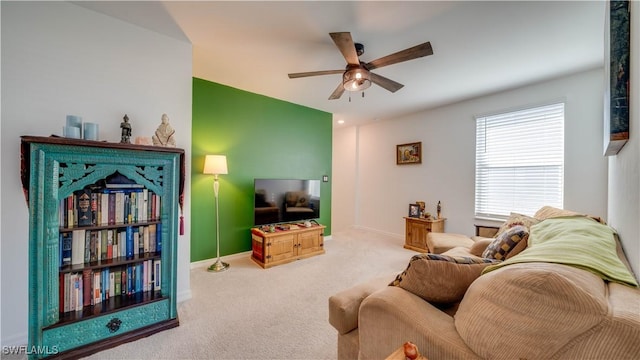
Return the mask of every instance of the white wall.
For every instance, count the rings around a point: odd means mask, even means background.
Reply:
[[[356,186],[357,152],[357,127],[349,127],[333,133],[332,146],[333,159],[332,162],[332,173],[334,177],[332,181],[332,216],[331,220],[332,232],[345,230],[352,226],[356,223]],[[337,200],[339,205],[335,204]]]
[[[1,345],[25,344],[27,340],[28,310],[28,210],[20,185],[19,147],[21,135],[48,136],[52,134],[60,135],[67,114],[81,115],[86,121],[99,123],[101,140],[118,142],[120,137],[119,125],[125,113],[129,116],[134,136],[151,136],[160,122],[162,113],[167,113],[176,132],[176,143],[186,149],[187,157],[185,207],[186,235],[179,238],[178,291],[180,300],[190,297],[189,272],[189,207],[192,72],[191,44],[176,40],[66,2],[3,2],[1,4],[2,26],[2,44],[1,175],[1,272],[2,289],[1,298]]]
[[[623,247],[636,276],[640,276],[640,154],[640,41],[640,2],[635,1],[631,3],[631,45],[630,100],[630,139],[617,155],[609,158],[609,224],[618,231]]]
[[[357,131],[347,128],[334,131],[334,154],[345,154],[357,145],[356,174],[334,171],[334,188],[353,188],[358,191],[351,195],[333,196],[333,211],[335,218],[349,218],[350,204],[355,203],[359,215],[352,225],[372,229],[404,238],[404,218],[408,212],[408,204],[419,200],[426,201],[428,211],[435,214],[437,201],[442,201],[442,214],[446,219],[445,231],[472,235],[474,231],[473,223],[481,223],[474,218],[475,136],[474,116],[560,100],[565,101],[565,183],[564,208],[607,217],[607,160],[602,155],[602,97],[603,69],[599,68],[570,76],[509,91],[462,102],[404,117],[362,126]],[[396,165],[395,154],[396,144],[422,141],[423,161],[420,165]]]

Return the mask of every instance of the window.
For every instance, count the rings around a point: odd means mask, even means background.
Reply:
[[[563,208],[564,138],[564,103],[560,103],[507,113],[476,118],[476,168],[475,191],[475,217],[504,219],[512,212],[532,215],[543,206],[548,205]]]

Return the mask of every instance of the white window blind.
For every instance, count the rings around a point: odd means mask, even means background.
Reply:
[[[476,118],[476,168],[475,191],[475,217],[505,218],[512,212],[532,215],[541,207],[547,205],[563,208],[564,140],[564,103],[560,103],[501,114]]]

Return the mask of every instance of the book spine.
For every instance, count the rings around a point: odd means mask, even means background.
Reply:
[[[67,265],[71,265],[72,250],[73,238],[73,234],[69,232],[60,233],[61,243],[60,242],[61,256],[61,266]]]
[[[84,257],[83,262],[85,263],[89,263],[91,258],[91,231],[87,231],[85,232]]]
[[[91,269],[85,269],[82,273],[82,306],[87,306],[91,305],[92,300],[91,285],[93,276]]]
[[[71,273],[64,273],[64,312],[69,312],[70,310],[70,295],[72,290],[71,281]]]
[[[127,226],[126,229],[126,257],[129,258],[133,258],[134,254],[134,238],[133,229],[131,226]]]
[[[160,259],[154,261],[154,272],[153,276],[154,280],[154,286],[153,290],[156,291],[160,291],[161,289],[161,261]]]
[[[108,196],[108,224],[113,226],[116,222],[116,194],[114,193],[109,193]]]
[[[156,242],[155,249],[156,253],[161,253],[162,249],[162,223],[158,223],[156,227],[156,235],[155,244]]]
[[[134,281],[134,275],[133,268],[131,265],[127,265],[126,271],[127,281],[127,295],[133,295],[134,288],[134,284],[133,279]]]
[[[94,226],[97,225],[98,220],[98,196],[99,194],[94,191],[90,191],[90,224]]]
[[[80,226],[92,226],[91,201],[91,192],[88,188],[74,192],[76,199],[77,225]]]
[[[71,265],[75,265],[84,263],[84,258],[85,250],[84,246],[85,242],[85,230],[81,229],[77,230],[73,230],[72,235],[72,251],[71,255],[72,259]]]
[[[110,298],[114,296],[116,292],[115,287],[115,278],[116,274],[115,273],[110,271],[109,276],[109,285],[108,298]]]
[[[94,278],[93,289],[93,305],[101,304],[102,300],[102,276],[104,271],[96,271],[95,270],[93,280]]]

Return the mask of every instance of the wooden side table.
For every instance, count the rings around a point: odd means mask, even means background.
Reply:
[[[421,252],[428,252],[427,242],[427,236],[429,232],[435,232],[440,233],[444,232],[444,226],[445,218],[437,219],[425,219],[421,218],[405,217],[406,223],[405,243],[404,248]]]

